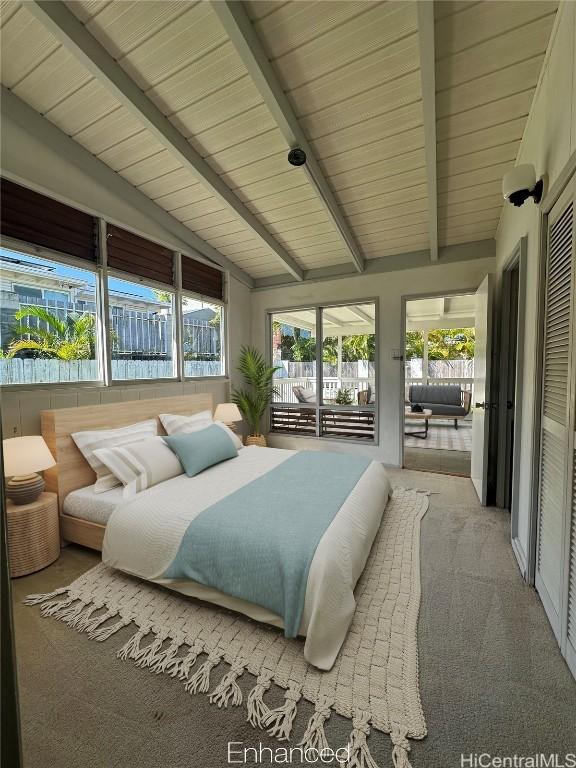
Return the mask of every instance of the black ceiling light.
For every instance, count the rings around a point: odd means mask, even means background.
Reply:
[[[302,149],[297,147],[290,150],[288,154],[288,162],[292,165],[297,167],[301,166],[305,164],[307,159],[305,151]]]

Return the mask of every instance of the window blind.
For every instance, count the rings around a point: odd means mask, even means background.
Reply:
[[[167,248],[108,223],[107,228],[107,244],[108,266],[127,273],[168,285],[174,286],[173,252]]]
[[[223,273],[219,270],[184,255],[182,257],[182,289],[216,299],[223,300]]]
[[[6,179],[2,178],[0,182],[0,231],[5,236],[47,248],[91,262],[96,262],[98,255],[96,219],[90,215]]]

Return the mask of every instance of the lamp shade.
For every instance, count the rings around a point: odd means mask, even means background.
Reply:
[[[24,436],[3,440],[3,451],[4,471],[5,477],[21,476],[45,470],[55,465],[54,459],[42,436]]]
[[[226,424],[242,421],[242,416],[237,406],[233,403],[221,403],[216,408],[214,415],[214,420],[222,422]]]

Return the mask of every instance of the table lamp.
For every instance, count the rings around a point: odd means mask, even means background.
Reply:
[[[45,486],[44,479],[37,473],[56,465],[54,459],[42,436],[24,436],[3,440],[3,450],[4,474],[8,479],[5,485],[6,497],[18,505],[28,504],[36,500],[43,491]]]
[[[216,408],[214,415],[214,420],[223,423],[235,432],[237,432],[237,429],[234,423],[242,421],[242,416],[236,404],[232,403],[221,403]]]

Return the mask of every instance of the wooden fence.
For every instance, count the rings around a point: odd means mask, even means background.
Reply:
[[[71,382],[94,381],[99,380],[98,364],[97,360],[79,360],[67,361],[51,359],[28,359],[13,358],[9,359],[0,359],[0,385],[19,384],[62,383]],[[174,376],[174,366],[171,360],[137,360],[121,359],[112,361],[112,380],[130,380],[170,378]],[[185,376],[191,377],[222,376],[222,366],[220,361],[185,361]]]

